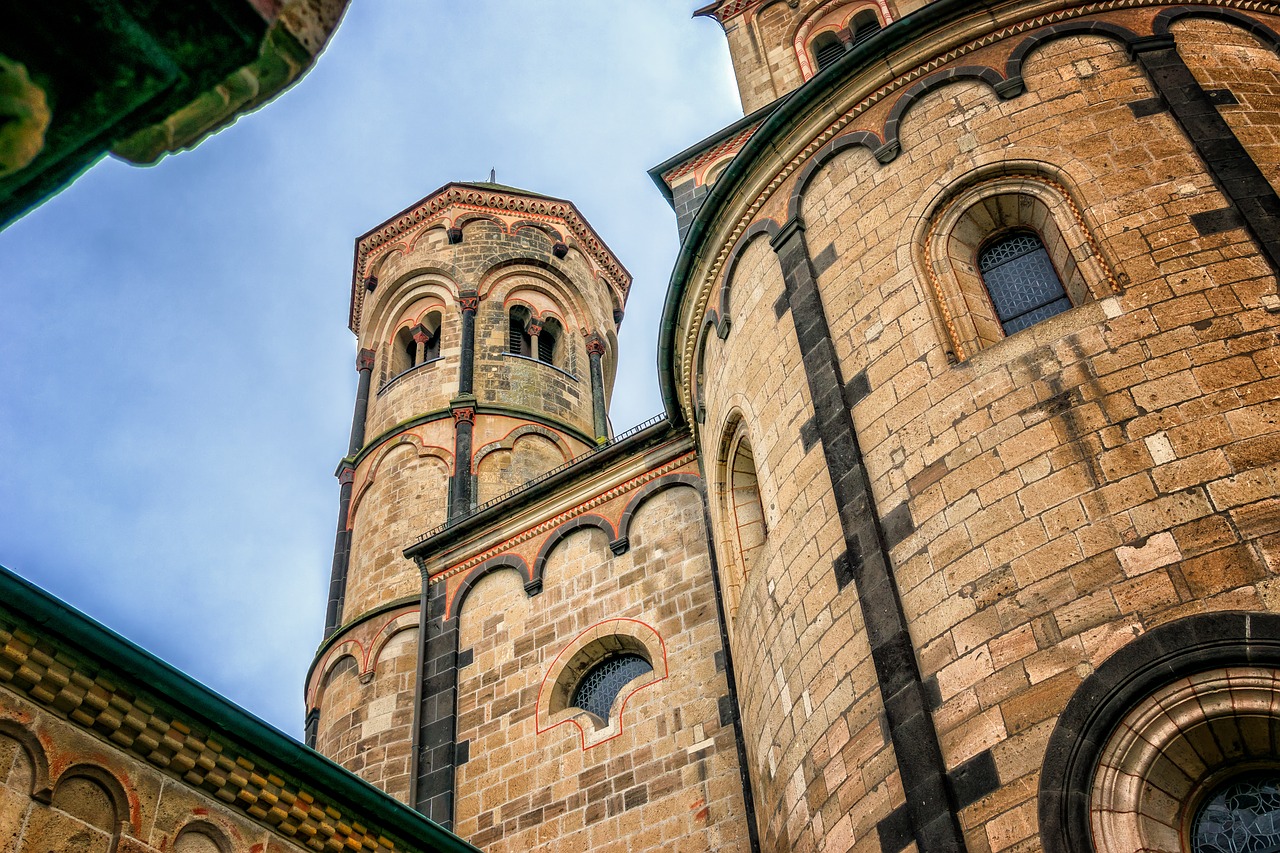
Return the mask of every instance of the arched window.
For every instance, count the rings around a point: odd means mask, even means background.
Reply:
[[[531,317],[530,312],[525,306],[515,305],[509,311],[508,326],[507,351],[513,354],[528,357],[532,357],[532,340],[527,328]]]
[[[1271,853],[1280,849],[1280,774],[1274,772],[1237,777],[1218,787],[1197,810],[1191,828],[1191,853]]]
[[[639,654],[629,652],[610,656],[596,664],[584,675],[575,688],[570,704],[593,714],[603,720],[608,721],[613,704],[623,688],[637,678],[653,672],[653,668],[647,659]]]
[[[826,68],[842,56],[846,49],[844,43],[836,33],[829,31],[820,34],[812,41],[811,46],[816,64],[819,70]]]
[[[414,339],[410,328],[406,327],[401,329],[396,333],[391,354],[391,375],[395,376],[415,366],[417,350],[417,343]]]
[[[548,364],[556,364],[556,357],[562,329],[558,321],[554,318],[547,318],[543,323],[537,342],[537,356],[538,360]]]
[[[850,25],[852,45],[858,45],[875,35],[881,28],[881,23],[874,10],[867,9],[855,15]]]
[[[440,357],[440,344],[442,320],[441,314],[437,312],[431,312],[423,322],[423,328],[428,337],[423,347],[423,362],[431,361]]]
[[[1043,242],[1035,231],[1020,229],[1005,233],[985,243],[978,253],[978,267],[1004,333],[1009,335],[1071,308],[1072,304],[1055,269]]]

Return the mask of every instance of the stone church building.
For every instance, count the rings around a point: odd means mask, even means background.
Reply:
[[[359,380],[350,445],[338,468],[340,503],[325,632],[306,683],[306,749],[258,730],[246,719],[10,578],[0,608],[0,713],[0,845],[44,853],[9,831],[15,820],[77,820],[107,840],[90,849],[226,853],[331,850],[1260,853],[1280,847],[1280,2],[719,0],[697,11],[724,27],[746,117],[650,170],[674,210],[681,245],[657,332],[663,415],[619,433],[607,418],[631,275],[571,202],[493,183],[449,183],[356,240],[350,314]],[[64,736],[101,755],[74,773],[50,757]]]

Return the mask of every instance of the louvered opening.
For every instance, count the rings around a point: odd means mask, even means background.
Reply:
[[[881,30],[881,24],[874,12],[867,11],[856,15],[851,25],[852,35],[852,42],[855,46],[869,39]]]
[[[842,41],[833,33],[828,32],[820,35],[813,42],[815,57],[819,70],[826,68],[840,58],[846,50]]]

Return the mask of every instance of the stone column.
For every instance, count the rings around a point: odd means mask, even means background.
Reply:
[[[459,293],[459,301],[462,311],[461,344],[461,356],[459,370],[459,396],[468,396],[473,394],[473,385],[475,350],[475,315],[478,307],[479,295],[476,290],[466,290]]]
[[[475,418],[474,397],[456,399],[451,403],[455,429],[454,469],[450,487],[450,520],[464,517],[469,513],[472,499],[472,482],[471,465],[473,430]]]
[[[359,380],[347,455],[337,472],[340,484],[340,507],[331,572],[331,578],[324,633],[324,637],[331,635],[341,622],[350,552],[350,532],[348,520],[354,474],[354,465],[351,460],[363,446],[372,370],[374,363],[374,350],[362,349],[358,353],[357,364]]]
[[[530,336],[530,357],[540,361],[539,342],[539,337],[542,331],[542,326],[541,322],[535,319],[531,319],[526,328],[526,330]]]
[[[597,443],[602,443],[608,439],[607,415],[604,394],[604,386],[602,360],[605,350],[602,338],[597,333],[592,333],[587,340],[587,348],[590,364],[590,375],[593,410],[593,421],[595,436]]]
[[[412,330],[412,337],[416,345],[416,349],[414,362],[412,366],[416,366],[425,362],[426,358],[426,346],[430,339],[430,335],[425,327],[419,325]]]

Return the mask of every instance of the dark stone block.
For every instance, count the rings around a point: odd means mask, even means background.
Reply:
[[[815,417],[811,417],[801,425],[800,431],[800,435],[804,452],[807,454],[819,440],[818,427]]]
[[[820,276],[830,268],[834,263],[836,259],[836,254],[834,244],[827,244],[827,246],[813,258],[812,264],[815,276]]]
[[[914,532],[914,524],[908,503],[904,501],[888,513],[882,521],[885,543],[887,547],[891,549],[903,541]]]
[[[465,740],[460,742],[456,746],[454,756],[454,762],[455,766],[460,766],[469,762],[469,750],[470,740]]]
[[[720,725],[724,727],[732,724],[734,717],[732,700],[730,696],[726,695],[719,698],[718,703],[718,709]]]
[[[1233,207],[1224,208],[1192,214],[1190,218],[1193,225],[1199,233],[1203,236],[1226,232],[1235,228],[1243,227],[1244,223],[1240,213]]]
[[[854,572],[848,552],[837,557],[833,562],[833,570],[838,589],[843,590],[848,584],[854,580]]]
[[[458,653],[457,666],[459,668],[464,668],[471,665],[474,660],[474,648],[469,648]]]
[[[935,711],[942,706],[942,698],[936,674],[926,679],[922,682],[922,687],[927,708],[931,711]]]
[[[851,408],[869,395],[870,391],[869,381],[866,375],[865,371],[861,371],[849,380],[844,389],[846,404]]]
[[[1168,108],[1163,99],[1159,96],[1132,101],[1128,105],[1135,118],[1141,118],[1160,113],[1166,111]]]
[[[951,771],[948,777],[957,808],[963,808],[998,789],[1001,784],[992,752],[988,749],[970,759]]]
[[[1212,103],[1219,106],[1226,105],[1237,105],[1239,102],[1235,95],[1229,89],[1223,88],[1218,89],[1206,90],[1206,94]]]
[[[903,804],[895,809],[887,816],[877,823],[877,833],[882,853],[898,853],[915,840],[914,833],[907,804]]]

